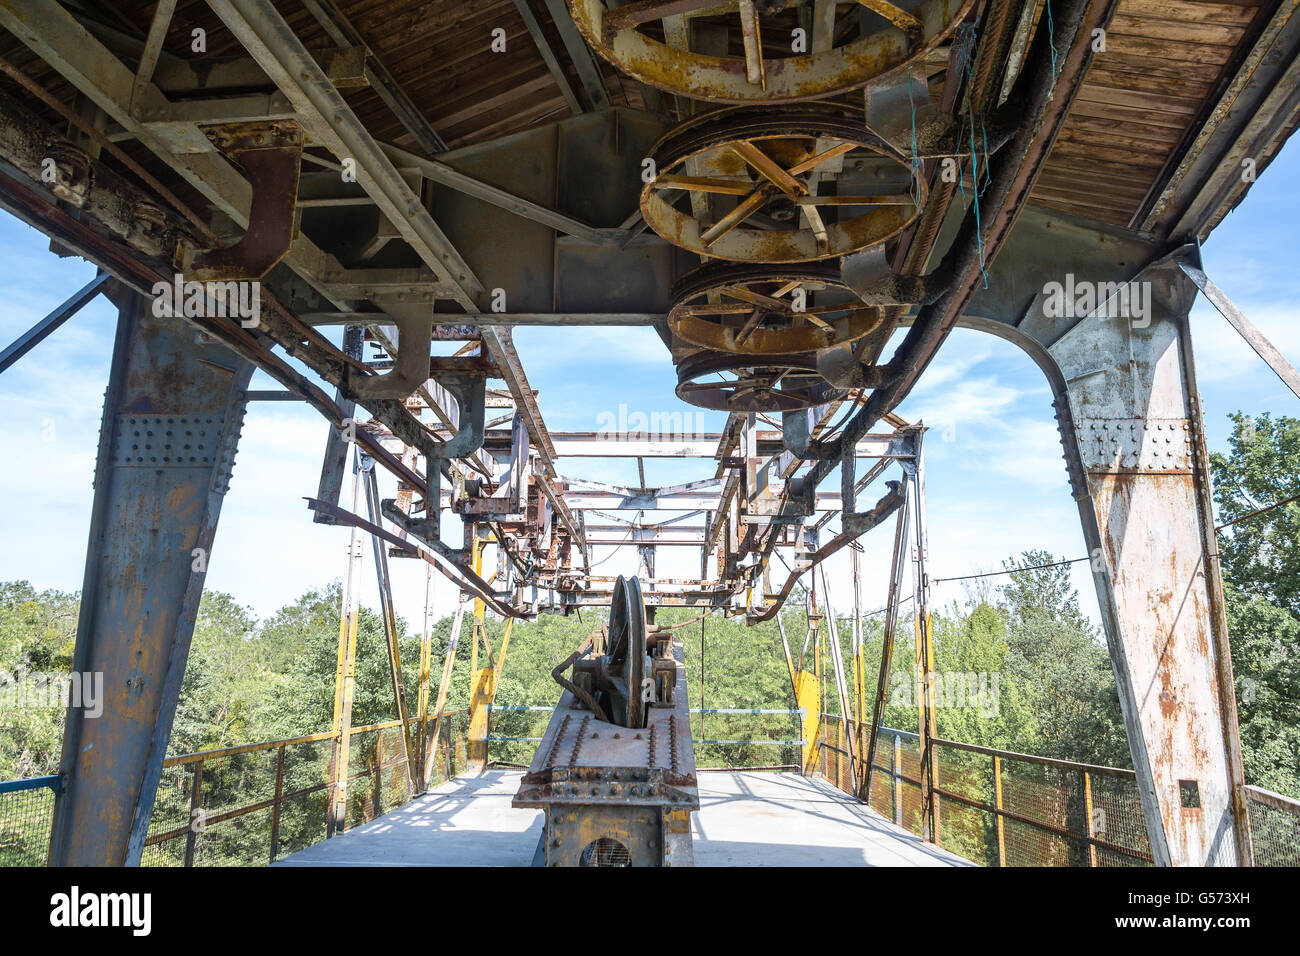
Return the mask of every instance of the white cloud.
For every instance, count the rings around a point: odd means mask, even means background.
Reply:
[[[1199,298],[1192,312],[1192,338],[1198,382],[1253,387],[1266,384],[1285,389],[1281,382],[1246,341],[1205,298]],[[1235,304],[1292,365],[1300,366],[1300,309],[1290,302],[1257,302],[1244,300]]]

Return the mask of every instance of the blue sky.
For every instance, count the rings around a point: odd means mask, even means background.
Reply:
[[[898,412],[933,427],[925,447],[932,576],[945,577],[1000,569],[1001,561],[1028,548],[1072,558],[1086,553],[1070,496],[1046,383],[1037,367],[1014,347],[984,334],[958,330]],[[9,456],[0,476],[4,508],[0,580],[27,579],[38,588],[79,589],[83,573],[94,461],[116,312],[100,297],[0,378]],[[262,616],[342,573],[347,533],[313,524],[301,498],[315,491],[326,426],[312,411],[290,403],[261,403],[250,408],[208,575],[207,587],[230,592]],[[547,421],[553,430],[597,430],[602,412],[691,410],[672,395],[675,379],[667,351],[650,329],[522,329],[514,337]],[[1204,246],[1206,272],[1293,362],[1300,362],[1300,271],[1294,266],[1300,205],[1300,146],[1290,144]],[[1192,312],[1198,375],[1212,449],[1225,449],[1231,411],[1300,416],[1300,403],[1203,299]],[[89,263],[52,256],[45,237],[0,212],[0,340],[10,341],[95,275]],[[864,540],[862,603],[867,611],[883,604],[891,534],[882,528]],[[423,614],[425,569],[414,562],[397,560],[393,572],[398,610],[414,626]],[[615,483],[635,483],[635,464],[566,460],[563,472]],[[702,476],[703,463],[647,462],[647,482],[654,486]],[[692,551],[660,556],[659,574],[695,576],[699,562]],[[832,597],[837,608],[848,607],[847,557],[830,563]],[[1086,564],[1074,571],[1084,611],[1096,619],[1096,602]],[[447,614],[455,598],[441,578],[434,588],[435,615]],[[631,552],[603,562],[601,571],[635,571]],[[960,584],[937,588],[940,603],[963,597]],[[373,570],[367,569],[364,602],[375,604]],[[721,426],[721,414],[703,413],[709,431]],[[271,387],[262,375],[253,387]]]

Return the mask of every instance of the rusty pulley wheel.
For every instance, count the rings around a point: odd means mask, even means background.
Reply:
[[[804,262],[841,256],[885,242],[914,221],[925,201],[926,185],[913,175],[912,167],[865,127],[862,110],[830,103],[814,103],[777,109],[734,108],[703,114],[678,126],[657,143],[652,152],[654,175],[643,188],[640,207],[645,222],[667,241],[706,257],[745,262]]]
[[[947,39],[964,18],[974,0],[861,0],[857,3],[800,4],[797,0],[657,0],[618,4],[605,0],[568,0],[572,18],[590,45],[606,60],[631,77],[671,93],[717,103],[791,103],[847,92],[921,57]]]
[[[708,409],[732,412],[783,412],[812,407],[835,399],[845,393],[827,383],[818,371],[815,352],[791,355],[747,356],[707,351],[702,351],[685,357],[677,363],[678,383],[676,394],[685,402]]]
[[[646,703],[643,699],[643,684],[647,674],[648,648],[645,606],[638,577],[626,578],[620,574],[615,584],[612,597],[609,624],[609,638],[607,655],[614,680],[620,693],[611,697],[612,720],[632,729],[644,728],[646,720]]]
[[[880,309],[866,306],[840,279],[839,264],[830,261],[775,266],[711,262],[681,277],[674,287],[668,324],[673,333],[688,343],[715,351],[760,356],[807,352],[848,344],[877,329],[883,317]]]

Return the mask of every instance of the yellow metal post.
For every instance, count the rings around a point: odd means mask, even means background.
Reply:
[[[359,611],[357,589],[360,581],[364,551],[359,528],[353,527],[349,536],[348,559],[342,593],[332,729],[335,739],[334,775],[327,822],[327,838],[346,827],[348,771],[350,757],[351,717],[355,685],[355,673]],[[356,513],[359,497],[359,474],[354,460],[352,491],[352,510]]]
[[[423,787],[427,790],[431,782],[434,764],[436,758],[442,720],[464,617],[466,599],[463,593],[459,600],[450,635],[433,716],[433,723],[428,736],[432,746],[426,750],[423,774]]]
[[[803,670],[795,674],[795,689],[797,706],[803,709],[802,730],[803,747],[802,757],[803,775],[809,775],[815,771],[821,730],[821,682],[815,674]]]
[[[933,792],[937,782],[937,755],[932,742],[937,735],[933,699],[933,652],[930,615],[927,608],[923,616],[918,614],[914,619],[916,639],[916,660],[918,695],[918,723],[921,753],[922,827],[923,837],[933,843],[940,843],[937,795]]]
[[[496,671],[490,667],[485,667],[478,672],[476,684],[470,706],[470,719],[467,762],[470,768],[481,772],[486,770],[488,744],[486,738],[488,734],[488,717],[496,683]]]
[[[1095,836],[1093,820],[1094,808],[1091,781],[1091,774],[1086,770],[1082,772],[1085,810],[1084,832],[1087,839],[1086,846],[1090,867],[1098,866],[1096,847],[1092,840]]]
[[[998,851],[998,867],[1006,867],[1005,842],[1005,827],[1003,814],[1000,812],[995,815]],[[999,811],[1003,810],[1003,796],[1001,758],[996,753],[993,757],[993,764],[995,780],[995,807]]]
[[[495,689],[495,673],[485,629],[486,602],[476,596],[474,603],[474,614],[471,657],[471,677],[467,763],[470,768],[480,771],[486,770],[488,722],[489,709]],[[481,577],[482,569],[482,543],[475,532],[472,541],[473,572]],[[485,646],[489,665],[481,669],[478,665],[478,648],[480,641]]]
[[[424,618],[420,654],[416,717],[418,722],[419,736],[418,758],[421,769],[426,765],[429,742],[428,730],[429,684],[431,661],[430,596],[432,580],[432,566],[426,566],[426,586]],[[427,786],[422,773],[416,782],[419,792],[423,792]]]
[[[481,771],[486,769],[488,760],[488,738],[490,731],[490,710],[500,678],[508,648],[514,620],[510,617],[507,621],[500,651],[495,658],[495,665],[491,664],[492,656],[490,645],[487,641],[486,630],[482,632],[485,649],[489,657],[489,665],[479,671],[471,703],[471,714],[468,761],[471,767]]]

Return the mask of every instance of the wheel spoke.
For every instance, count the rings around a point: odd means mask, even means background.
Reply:
[[[757,12],[753,0],[739,0],[738,7],[741,23],[746,64],[746,73],[748,82],[766,89],[764,66],[762,56],[761,29]]]
[[[920,34],[923,30],[922,22],[907,11],[886,0],[856,0],[859,4],[870,9],[886,19],[910,35]]]
[[[758,306],[763,306],[782,313],[790,313],[790,308],[789,304],[776,299],[739,286],[727,286],[717,289],[723,294],[743,302]]]
[[[824,255],[829,250],[829,234],[820,214],[814,205],[800,203],[800,209],[814,237],[819,253]]]
[[[760,208],[767,200],[770,192],[765,188],[760,188],[740,203],[733,210],[700,235],[705,246],[710,246],[741,224],[746,219]]]
[[[746,305],[735,305],[710,304],[706,305],[697,305],[685,306],[679,312],[684,315],[700,316],[707,315],[731,315],[742,314],[750,311],[750,307]]]
[[[729,144],[729,148],[743,159],[758,172],[772,183],[784,193],[792,198],[807,194],[806,186],[751,142],[742,140]]]
[[[787,172],[793,176],[799,175],[855,149],[858,144],[847,142],[843,142],[836,146],[812,157],[790,168]]]
[[[607,35],[635,27],[651,21],[692,12],[717,5],[717,0],[638,0],[608,11],[604,15],[604,28]]]
[[[757,327],[767,313],[761,308],[756,308],[743,326],[736,334],[734,340],[737,346],[742,344]]]
[[[912,205],[916,200],[909,194],[889,194],[887,195],[861,196],[828,196],[812,195],[796,197],[794,201],[798,206],[806,208],[816,206],[841,206]]]
[[[655,183],[656,188],[682,190],[717,194],[746,196],[755,189],[753,181],[741,178],[711,177],[665,174],[656,178]]]

